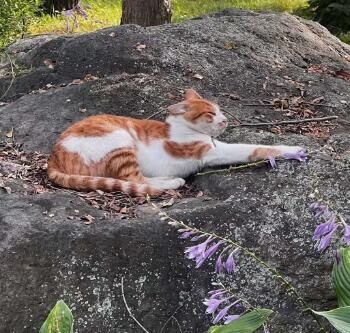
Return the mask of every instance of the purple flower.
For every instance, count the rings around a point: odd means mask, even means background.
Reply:
[[[226,242],[222,241],[217,242],[207,249],[202,257],[203,258],[198,258],[196,268],[198,268],[208,259],[213,256],[220,246],[222,244]]]
[[[179,237],[179,238],[184,239],[191,237],[194,233],[194,231],[186,231],[182,233]]]
[[[273,169],[276,169],[277,168],[277,164],[275,158],[273,156],[269,156],[268,159],[270,164]]]
[[[350,243],[350,227],[349,225],[345,223],[345,225],[343,235],[343,240],[349,247]]]
[[[221,310],[220,310],[216,316],[213,321],[213,324],[215,324],[219,322],[223,317],[225,317],[230,308],[235,305],[238,301],[235,302],[227,306]]]
[[[314,215],[316,218],[321,217],[321,216],[327,218],[328,216],[329,218],[332,213],[331,213],[326,205],[316,202],[312,204],[311,203],[310,207],[314,213]]]
[[[205,236],[204,234],[196,236],[195,236],[192,238],[191,239],[192,243],[193,242],[197,241]]]
[[[314,232],[314,234],[312,240],[318,240],[322,238],[322,237],[326,235],[330,232],[337,226],[336,221],[336,217],[333,215],[329,220],[317,226],[317,227]]]
[[[227,293],[227,291],[225,290],[219,289],[221,290],[217,290],[209,292],[210,298],[209,296],[210,300],[212,298],[221,297]]]
[[[297,160],[301,162],[305,162],[307,159],[307,153],[304,151],[302,150],[296,153],[284,153],[283,156],[286,159],[293,159]]]
[[[215,272],[219,274],[222,274],[223,270],[223,266],[221,254],[220,254],[216,261],[215,268]]]
[[[206,300],[202,303],[207,306],[206,313],[209,314],[214,313],[223,302],[227,300],[225,299],[215,299],[209,298],[211,299],[204,299]]]
[[[228,324],[235,320],[236,320],[241,317],[239,316],[241,315],[229,315],[227,316],[226,316],[224,324]]]
[[[230,274],[234,272],[235,268],[235,264],[234,260],[233,255],[235,252],[236,251],[232,251],[228,257],[226,261],[225,266],[227,273],[229,273]]]
[[[330,244],[332,240],[333,235],[336,230],[338,226],[337,224],[334,224],[333,229],[326,235],[322,237],[320,241],[318,246],[318,250],[319,252],[323,252]]]
[[[196,262],[196,268],[199,268],[205,261],[208,257],[209,254],[206,250],[208,244],[214,240],[213,236],[209,236],[205,241],[201,243],[194,246],[189,247],[185,249],[185,253],[186,257],[190,259],[194,259]],[[210,252],[214,251],[210,247],[211,251]]]

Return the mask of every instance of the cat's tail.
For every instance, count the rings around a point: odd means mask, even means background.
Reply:
[[[131,196],[144,196],[148,195],[153,196],[157,196],[161,194],[164,190],[154,188],[147,184],[133,182],[116,179],[115,178],[101,177],[65,174],[57,169],[49,166],[48,171],[48,178],[54,183],[62,187],[77,190],[84,191],[88,191],[101,190],[105,192],[120,191],[130,195]]]

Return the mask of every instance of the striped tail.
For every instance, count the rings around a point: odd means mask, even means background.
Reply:
[[[123,192],[131,196],[143,196],[148,195],[155,196],[159,195],[164,191],[159,189],[153,188],[147,184],[135,183],[136,182],[125,181],[113,178],[103,177],[88,176],[76,175],[69,175],[62,172],[54,168],[49,167],[48,172],[48,178],[54,183],[62,187],[77,190],[84,191],[88,191],[101,190],[106,192],[119,191]]]

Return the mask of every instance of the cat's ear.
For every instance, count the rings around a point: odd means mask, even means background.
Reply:
[[[168,107],[168,110],[171,115],[177,115],[182,114],[186,112],[186,104],[185,102],[182,102],[175,104]]]
[[[185,98],[186,100],[197,99],[202,99],[202,97],[193,89],[189,89],[187,90],[186,90],[185,94]]]

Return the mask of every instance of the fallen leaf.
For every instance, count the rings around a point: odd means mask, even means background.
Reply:
[[[313,104],[318,104],[325,99],[324,98],[323,96],[319,97],[318,97],[314,99],[309,103]]]
[[[87,109],[85,108],[79,108],[79,112],[83,113],[87,112]]]
[[[234,44],[229,42],[225,42],[224,45],[224,49],[230,50],[234,48]]]
[[[162,209],[164,207],[169,207],[173,205],[175,201],[174,197],[173,199],[172,197],[169,201],[165,202],[164,201],[161,205]]]
[[[0,183],[0,188],[3,188],[6,192],[7,194],[11,194],[12,192],[11,188],[7,186],[2,186]]]
[[[46,59],[45,58],[44,63],[49,69],[54,69],[56,65],[56,61],[54,61],[50,59]]]
[[[344,70],[339,70],[335,72],[335,74],[336,76],[345,80],[350,80],[350,72],[348,72]]]
[[[94,76],[91,74],[87,74],[84,78],[85,81],[95,81],[99,79],[98,77]]]
[[[144,44],[137,44],[136,47],[137,50],[141,52],[142,50],[146,48],[146,45]]]
[[[79,85],[84,83],[84,80],[79,79],[75,79],[69,84],[72,85]]]
[[[81,219],[82,220],[84,221],[84,224],[89,225],[93,223],[95,219],[95,218],[90,215],[84,215],[86,216],[82,216]]]
[[[5,136],[8,138],[13,138],[13,127],[9,132],[5,133]]]
[[[197,73],[193,75],[193,78],[200,80],[204,79],[203,78],[203,76]]]
[[[201,191],[199,191],[196,196],[197,198],[200,197],[201,197],[205,194]]]
[[[52,213],[48,215],[50,218],[54,217],[56,215]]]
[[[121,214],[127,214],[128,213],[128,209],[125,205],[125,207],[123,207],[120,211]]]
[[[115,37],[117,35],[115,34],[117,33],[113,32],[108,35],[111,37]]]

